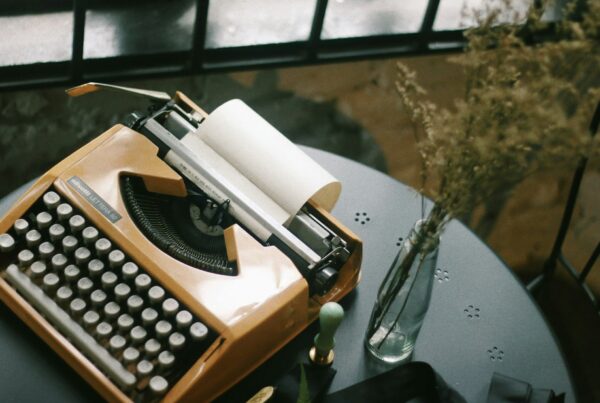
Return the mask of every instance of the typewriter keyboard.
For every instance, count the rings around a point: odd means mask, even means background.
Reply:
[[[215,333],[201,322],[174,297],[152,278],[69,204],[63,201],[55,191],[49,191],[21,218],[15,221],[9,232],[0,235],[0,267],[7,267],[2,275],[17,292],[129,397],[136,401],[158,399],[182,376],[216,338]]]

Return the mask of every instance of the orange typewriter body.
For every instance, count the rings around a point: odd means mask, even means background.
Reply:
[[[54,191],[106,237],[132,261],[151,277],[153,283],[161,286],[210,330],[213,338],[204,343],[193,359],[188,359],[162,396],[140,393],[140,380],[131,388],[121,388],[85,354],[77,347],[7,281],[4,269],[16,259],[16,252],[0,255],[0,298],[15,313],[108,401],[156,400],[173,401],[212,401],[271,356],[304,329],[318,316],[320,306],[326,302],[339,300],[354,288],[358,281],[362,249],[360,240],[327,212],[313,205],[320,219],[337,230],[351,247],[352,253],[345,263],[333,288],[323,296],[309,295],[309,286],[292,261],[276,247],[261,244],[241,226],[234,224],[224,230],[227,259],[237,265],[237,275],[231,276],[212,273],[188,266],[158,249],[140,230],[130,216],[124,203],[119,182],[122,174],[141,178],[148,191],[184,198],[187,192],[182,177],[157,156],[158,148],[144,136],[122,125],[116,125],[65,159],[43,175],[0,221],[0,234],[9,232],[16,220],[25,216],[30,208],[49,190]],[[119,214],[122,218],[113,223],[95,207],[68,180],[77,177]],[[179,92],[175,100],[183,109],[204,115],[203,111]]]

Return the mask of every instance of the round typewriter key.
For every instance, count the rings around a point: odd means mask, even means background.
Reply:
[[[78,239],[71,235],[68,235],[62,239],[62,246],[64,253],[68,254],[72,253],[77,247],[78,243]]]
[[[103,290],[97,289],[91,293],[90,298],[92,305],[98,308],[104,305],[107,299],[107,295],[106,294]]]
[[[124,280],[129,280],[135,278],[137,275],[139,270],[137,265],[135,263],[131,262],[126,262],[122,267],[122,275]]]
[[[71,288],[67,286],[61,286],[57,291],[56,295],[56,299],[59,304],[63,305],[69,302],[73,296],[74,294]]]
[[[142,292],[147,290],[150,286],[151,284],[151,280],[149,276],[145,274],[139,274],[135,279],[135,286],[138,292]]]
[[[101,277],[101,279],[102,285],[105,290],[112,290],[116,284],[118,280],[117,275],[112,272],[104,272]]]
[[[180,310],[176,315],[175,319],[177,328],[181,330],[186,329],[190,326],[193,320],[193,316],[192,315],[189,311],[185,310]]]
[[[157,355],[160,351],[161,350],[161,346],[159,341],[155,339],[150,339],[146,341],[144,345],[144,349],[146,353],[149,357],[153,357]]]
[[[196,342],[202,341],[206,338],[208,334],[208,330],[207,328],[203,323],[199,322],[195,322],[190,328],[190,337],[191,337],[193,341],[198,341]]]
[[[155,286],[151,287],[148,292],[148,296],[150,303],[155,304],[159,304],[163,300],[165,296],[165,292],[163,288],[155,285]]]
[[[91,278],[97,278],[103,273],[104,269],[104,264],[101,260],[97,259],[92,259],[88,264],[88,272]]]
[[[92,328],[97,325],[100,319],[100,315],[96,312],[91,310],[86,312],[83,316],[83,322],[86,327],[91,328]]]
[[[76,282],[79,277],[81,273],[78,267],[74,265],[69,265],[65,268],[64,272],[65,280],[68,282]]]
[[[43,201],[46,206],[49,210],[52,210],[58,206],[60,202],[60,197],[57,193],[53,191],[48,191],[50,192],[45,193],[43,197]]]
[[[158,362],[159,366],[163,369],[167,369],[171,367],[174,364],[175,360],[175,356],[169,351],[166,350],[161,352],[158,356]]]
[[[95,227],[89,226],[82,231],[82,236],[84,244],[89,245],[93,245],[93,243],[95,243],[99,236],[99,232],[98,231]]]
[[[130,332],[130,336],[133,344],[137,344],[142,343],[144,342],[147,336],[147,332],[146,331],[143,327],[139,326],[135,326]]]
[[[5,234],[0,235],[0,252],[7,252],[12,251],[15,245],[15,241],[11,235],[5,233]]]
[[[83,299],[79,298],[74,298],[69,305],[70,310],[74,316],[82,315],[85,311],[87,307],[86,303]]]
[[[46,259],[51,256],[54,251],[54,245],[49,242],[44,242],[39,245],[38,250],[39,255],[42,259]]]
[[[117,325],[120,331],[125,332],[129,331],[133,327],[134,321],[134,319],[128,314],[125,313],[120,315],[117,321]]]
[[[95,242],[94,246],[98,255],[103,256],[109,252],[112,246],[112,244],[108,239],[104,238],[100,238]]]
[[[112,301],[111,301],[104,306],[104,312],[105,316],[109,319],[111,319],[115,318],[120,314],[121,308],[116,302]]]
[[[31,250],[25,249],[19,252],[17,256],[19,263],[20,267],[28,266],[32,263],[34,259],[34,254],[30,251]]]
[[[125,257],[124,253],[120,250],[116,249],[109,253],[108,258],[109,264],[111,268],[117,268],[121,266],[124,263]]]
[[[176,314],[176,313],[179,309],[179,304],[176,300],[172,298],[168,298],[163,302],[162,307],[163,313],[168,317],[170,317]]]
[[[77,281],[77,286],[78,292],[82,295],[88,295],[92,290],[94,286],[94,284],[91,279],[87,277],[83,277]]]
[[[182,334],[178,332],[174,332],[169,336],[168,341],[170,347],[173,351],[177,351],[184,347],[186,340],[185,336]]]
[[[77,233],[81,231],[82,231],[85,226],[86,222],[84,218],[80,215],[76,214],[69,218],[69,226],[71,230],[72,233]]]
[[[42,281],[43,283],[43,287],[46,291],[47,293],[51,293],[58,288],[60,280],[58,276],[56,274],[52,273],[48,273],[46,274],[45,274]]]
[[[26,244],[27,242],[28,247],[33,248],[37,246],[40,242],[41,240],[41,236],[40,232],[34,229],[32,229],[27,232],[25,236]]]
[[[135,313],[139,312],[142,308],[144,304],[143,300],[140,296],[136,295],[131,295],[127,300],[127,305],[129,312],[134,313]]]
[[[96,327],[96,335],[101,339],[107,338],[111,334],[113,330],[112,326],[108,323],[104,321],[99,323]]]
[[[168,383],[166,379],[161,376],[153,376],[150,380],[149,384],[150,390],[155,394],[160,395],[165,394],[168,388]]]
[[[68,259],[63,254],[59,253],[55,255],[54,255],[51,260],[51,264],[54,270],[58,271],[62,271],[66,266],[68,262]]]
[[[112,336],[109,342],[109,346],[110,350],[114,352],[118,352],[124,349],[126,344],[126,340],[123,336],[119,335],[116,335]]]
[[[46,212],[42,212],[36,215],[36,221],[37,227],[41,230],[46,228],[50,226],[53,220],[52,216],[50,213]]]
[[[138,350],[132,347],[127,347],[123,352],[123,353],[122,357],[125,364],[129,364],[134,362],[138,360],[140,356],[140,354]]]
[[[52,242],[56,242],[61,240],[65,235],[65,227],[60,224],[53,224],[49,229],[49,235]]]
[[[156,323],[155,328],[155,332],[158,338],[163,339],[161,338],[165,338],[171,333],[172,329],[172,325],[168,322],[164,320],[161,320]]]
[[[143,325],[145,326],[149,326],[153,324],[157,321],[158,317],[158,312],[152,308],[147,308],[142,311],[142,312],[141,316]]]
[[[30,268],[31,272],[31,277],[34,278],[39,278],[46,274],[47,268],[46,264],[44,262],[40,261],[36,261],[31,264]]]
[[[154,367],[152,363],[146,360],[143,360],[138,363],[136,367],[138,376],[142,377],[150,375],[153,371]]]
[[[13,225],[13,227],[17,235],[22,235],[27,233],[29,229],[29,222],[24,219],[17,219]]]
[[[84,247],[79,247],[75,252],[74,256],[75,258],[76,264],[83,266],[84,265],[89,261],[91,257],[91,253],[88,248]]]
[[[120,302],[125,300],[129,296],[131,292],[131,288],[127,284],[123,283],[120,283],[115,286],[114,291],[115,296],[116,300]]]
[[[67,203],[62,203],[57,207],[56,212],[57,216],[59,220],[64,221],[68,219],[72,214],[73,212],[73,208]]]

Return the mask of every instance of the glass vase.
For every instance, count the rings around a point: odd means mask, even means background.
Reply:
[[[389,364],[394,364],[404,361],[411,355],[429,305],[439,247],[439,231],[425,231],[424,220],[419,220],[411,230],[408,236],[403,242],[399,251],[381,284],[366,333],[365,344],[368,351],[377,359]]]

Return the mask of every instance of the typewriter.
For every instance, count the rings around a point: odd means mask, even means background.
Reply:
[[[126,92],[148,97],[150,106],[145,113],[132,113],[125,123],[114,126],[57,164],[39,179],[0,221],[0,299],[108,401],[212,401],[285,345],[317,317],[321,304],[342,298],[358,284],[362,242],[330,214],[315,195],[294,211],[281,215],[251,189],[199,146],[202,131],[210,130],[221,108],[208,115],[179,91],[174,98],[164,93],[91,83],[67,91],[75,96],[103,89]],[[259,128],[275,130],[238,100],[231,104],[246,117],[223,117],[241,131]],[[226,138],[236,129],[230,126],[218,134],[218,141],[252,155],[252,144],[229,144]],[[290,194],[307,185],[297,172],[288,185]],[[310,171],[306,156],[298,149],[291,153],[306,165],[295,168]],[[288,140],[274,138],[255,158],[270,159],[264,149]],[[274,173],[285,169],[281,166],[271,166]]]

